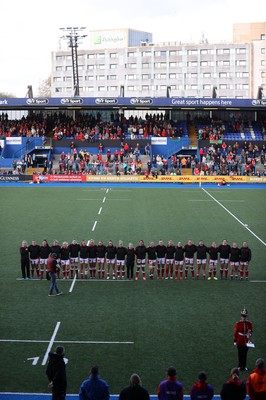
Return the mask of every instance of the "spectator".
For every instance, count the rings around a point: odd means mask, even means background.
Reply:
[[[63,346],[57,346],[55,353],[49,352],[49,360],[46,371],[49,381],[48,387],[52,390],[52,400],[64,400],[66,395],[67,382],[65,361],[64,360],[65,350]]]
[[[183,392],[183,385],[182,383],[177,381],[176,378],[176,369],[173,367],[169,367],[167,371],[167,380],[162,381],[159,385],[158,390],[158,399],[161,400],[183,400],[184,393]]]
[[[231,371],[230,378],[223,386],[220,395],[222,400],[244,400],[246,396],[246,390],[245,383],[240,379],[239,374],[239,369],[234,367]]]
[[[212,385],[207,382],[207,376],[205,372],[200,372],[198,377],[200,381],[195,382],[191,389],[190,394],[190,396],[191,400],[198,400],[202,399],[209,400],[213,399],[214,394],[214,390]]]
[[[148,391],[144,388],[142,386],[141,380],[139,376],[135,372],[130,378],[130,384],[123,389],[122,390],[119,396],[119,400],[149,400],[150,398]]]
[[[30,263],[28,246],[26,241],[24,240],[23,239],[20,249],[21,263],[21,267],[22,275],[23,279],[30,279]]]
[[[91,374],[89,378],[83,382],[80,388],[79,395],[79,399],[82,400],[110,400],[109,387],[107,383],[107,382],[102,379],[98,376],[99,371],[98,366],[93,366],[91,369]]]
[[[266,399],[266,373],[264,361],[262,358],[260,358],[256,360],[255,368],[254,371],[250,374],[247,380],[246,385],[247,392],[250,398],[250,400],[262,400]]]

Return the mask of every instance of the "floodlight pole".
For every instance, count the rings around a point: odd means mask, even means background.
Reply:
[[[80,96],[79,85],[78,63],[78,57],[77,50],[79,42],[79,39],[86,37],[88,35],[81,35],[80,33],[86,29],[85,27],[68,27],[64,28],[59,28],[66,33],[62,38],[68,40],[68,44],[71,49],[72,64],[73,80],[74,92],[74,96]]]

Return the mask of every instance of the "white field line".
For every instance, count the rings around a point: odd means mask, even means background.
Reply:
[[[54,340],[53,343],[81,344],[134,344],[134,342],[128,341],[78,341],[64,340],[60,341]],[[20,343],[50,343],[50,341],[48,340],[32,340],[6,339],[0,339],[0,342]],[[41,365],[45,365],[46,361],[44,364]]]
[[[103,204],[105,202],[106,198],[105,196],[103,199]]]
[[[76,278],[76,273],[75,275],[72,282],[71,286],[69,290],[69,292],[70,294],[73,290],[76,280],[77,276]]]
[[[266,283],[266,280],[250,280],[251,283]]]
[[[57,322],[55,329],[51,338],[44,357],[42,363],[42,365],[45,365],[47,361],[49,353],[50,352],[52,347],[55,340],[55,338],[59,329],[61,322]]]
[[[96,227],[97,223],[97,221],[95,221],[93,226],[92,231],[94,231]]]
[[[102,208],[101,206],[98,213],[99,216],[101,214]]]
[[[106,195],[109,191],[109,189],[106,189]]]
[[[212,200],[204,199],[206,200],[202,199],[203,200],[199,199],[198,200],[196,199],[190,199],[187,201],[192,202],[212,202]],[[237,200],[231,199],[233,200],[228,199],[226,200],[218,200],[221,202],[243,202],[246,200]]]
[[[78,201],[98,201],[101,199],[95,199],[97,198],[93,199],[95,198],[79,198],[75,200]]]
[[[240,220],[231,212],[223,205],[214,197],[207,191],[203,188],[201,189],[209,196],[219,205],[228,213],[238,222],[246,229],[258,240],[266,247],[266,243],[259,237],[250,229],[249,229],[247,225],[245,224]]]

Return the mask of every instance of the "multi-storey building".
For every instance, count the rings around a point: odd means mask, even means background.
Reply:
[[[208,43],[205,39],[198,43],[165,42],[158,44],[153,43],[152,33],[137,31],[129,29],[90,32],[90,48],[86,50],[78,48],[78,63],[80,96],[85,97],[110,96],[115,97],[121,95],[121,86],[125,97],[165,97],[167,92],[173,97],[212,97],[214,93],[214,87],[218,97],[239,98],[253,98],[257,96],[259,86],[265,90],[265,56],[266,39],[265,41],[266,22],[261,24],[249,24],[249,30],[243,28],[242,24],[235,24],[233,30],[233,43]],[[72,56],[70,49],[52,52],[52,63],[51,86],[52,97],[73,96]]]

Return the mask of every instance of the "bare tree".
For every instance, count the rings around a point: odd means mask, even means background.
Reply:
[[[16,96],[10,93],[0,92],[0,98],[15,98]]]
[[[43,80],[38,88],[38,97],[51,97],[51,77],[50,75],[47,79]]]

